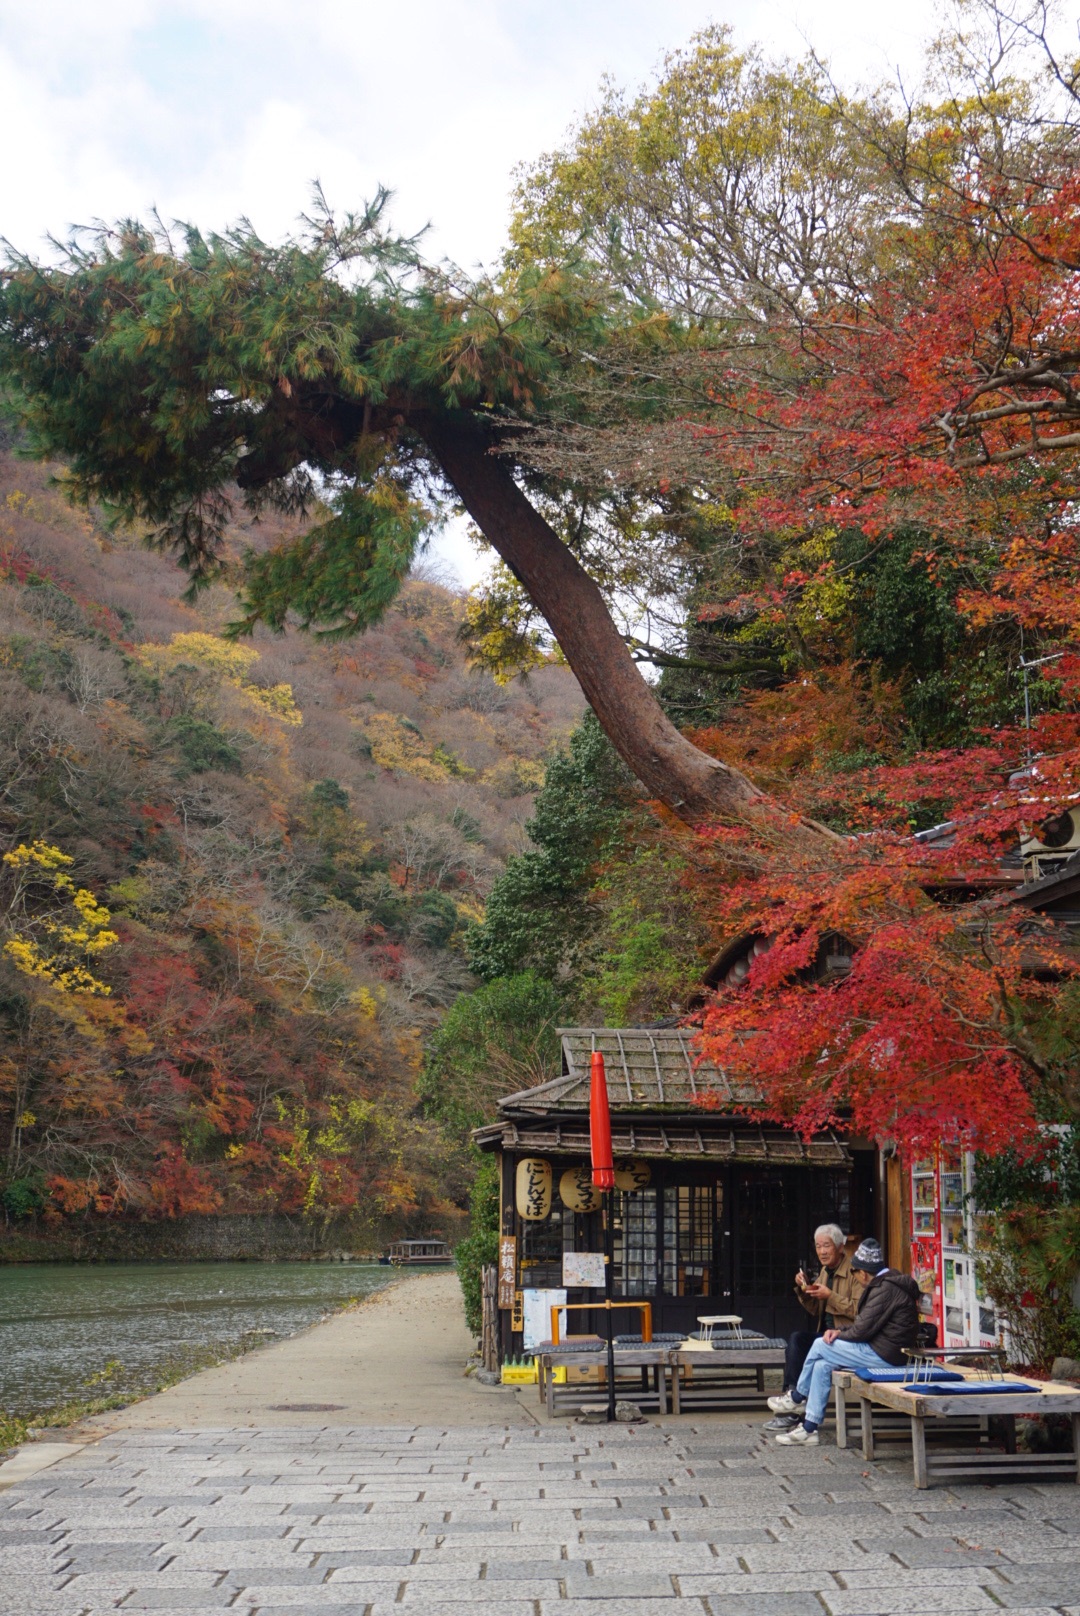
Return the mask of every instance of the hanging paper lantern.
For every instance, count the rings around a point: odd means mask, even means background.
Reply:
[[[585,1164],[565,1170],[561,1176],[559,1184],[559,1193],[564,1205],[572,1211],[582,1213],[597,1211],[601,1204],[601,1196],[592,1183],[591,1167]]]
[[[549,1162],[541,1158],[524,1158],[517,1164],[516,1177],[516,1206],[519,1214],[525,1221],[537,1221],[545,1219],[550,1215],[552,1203],[552,1170]]]
[[[651,1181],[651,1170],[648,1162],[627,1159],[617,1162],[614,1169],[615,1187],[624,1192],[629,1192],[644,1189]]]

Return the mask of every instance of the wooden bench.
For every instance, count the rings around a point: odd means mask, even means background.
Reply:
[[[1039,1480],[1057,1476],[1080,1482],[1080,1388],[1062,1383],[1025,1380],[1037,1390],[931,1393],[915,1385],[866,1381],[849,1371],[833,1371],[838,1446],[847,1447],[847,1425],[852,1401],[858,1403],[863,1458],[871,1462],[875,1457],[875,1411],[904,1416],[909,1424],[915,1487],[926,1488],[934,1483],[974,1477],[983,1481],[1037,1475]],[[1015,1419],[1018,1414],[1041,1415],[1053,1413],[1071,1417],[1074,1453],[1016,1453]],[[957,1434],[961,1424],[984,1423],[1001,1420],[1003,1450],[981,1446],[959,1450],[927,1445],[928,1435],[947,1439]],[[968,1385],[979,1385],[978,1376],[964,1375]]]
[[[565,1351],[553,1345],[538,1352],[540,1392],[549,1418],[568,1404],[577,1407],[606,1395],[607,1345],[588,1351]],[[668,1377],[673,1353],[671,1347],[642,1345],[614,1348],[616,1397],[621,1400],[634,1402],[639,1408],[651,1407],[663,1416],[668,1410]],[[588,1381],[557,1383],[553,1371],[564,1367],[569,1375],[584,1368],[595,1376]],[[680,1413],[678,1377],[673,1374],[671,1403],[674,1414]]]
[[[684,1408],[758,1409],[766,1396],[765,1370],[779,1370],[782,1376],[785,1364],[785,1349],[770,1346],[733,1348],[714,1345],[711,1351],[678,1351],[673,1354],[676,1397],[672,1396],[677,1412]]]

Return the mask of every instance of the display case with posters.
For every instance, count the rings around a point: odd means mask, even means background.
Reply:
[[[912,1249],[912,1274],[931,1303],[925,1317],[937,1326],[939,1344],[946,1347],[998,1345],[999,1328],[995,1310],[982,1285],[976,1255],[978,1216],[972,1200],[974,1158],[970,1153],[943,1149],[913,1162],[910,1173]]]

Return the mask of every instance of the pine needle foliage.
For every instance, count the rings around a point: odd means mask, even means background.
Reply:
[[[48,265],[14,253],[0,282],[0,366],[9,414],[21,423],[27,454],[64,462],[63,482],[73,502],[107,506],[120,521],[148,525],[152,544],[176,555],[196,592],[228,566],[223,537],[239,500],[256,515],[264,508],[317,517],[301,539],[263,554],[249,553],[243,566],[240,633],[262,622],[279,629],[292,610],[306,627],[347,635],[375,622],[397,592],[425,527],[434,519],[440,469],[423,441],[423,423],[465,412],[484,411],[497,439],[535,412],[557,383],[564,348],[559,332],[601,343],[606,311],[586,281],[571,269],[524,271],[511,285],[469,281],[421,261],[417,238],[396,237],[385,225],[386,190],[362,211],[337,218],[319,189],[298,233],[274,246],[244,220],[220,235],[132,220],[75,235]]]

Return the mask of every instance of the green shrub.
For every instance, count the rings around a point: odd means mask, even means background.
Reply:
[[[498,1164],[493,1157],[485,1156],[480,1161],[470,1195],[470,1233],[455,1249],[455,1260],[464,1300],[467,1329],[477,1336],[482,1329],[482,1266],[497,1262],[499,1237],[499,1195]]]
[[[30,1174],[8,1180],[0,1193],[0,1201],[9,1217],[16,1219],[23,1219],[33,1216],[44,1207],[46,1200],[44,1177],[40,1174]]]

